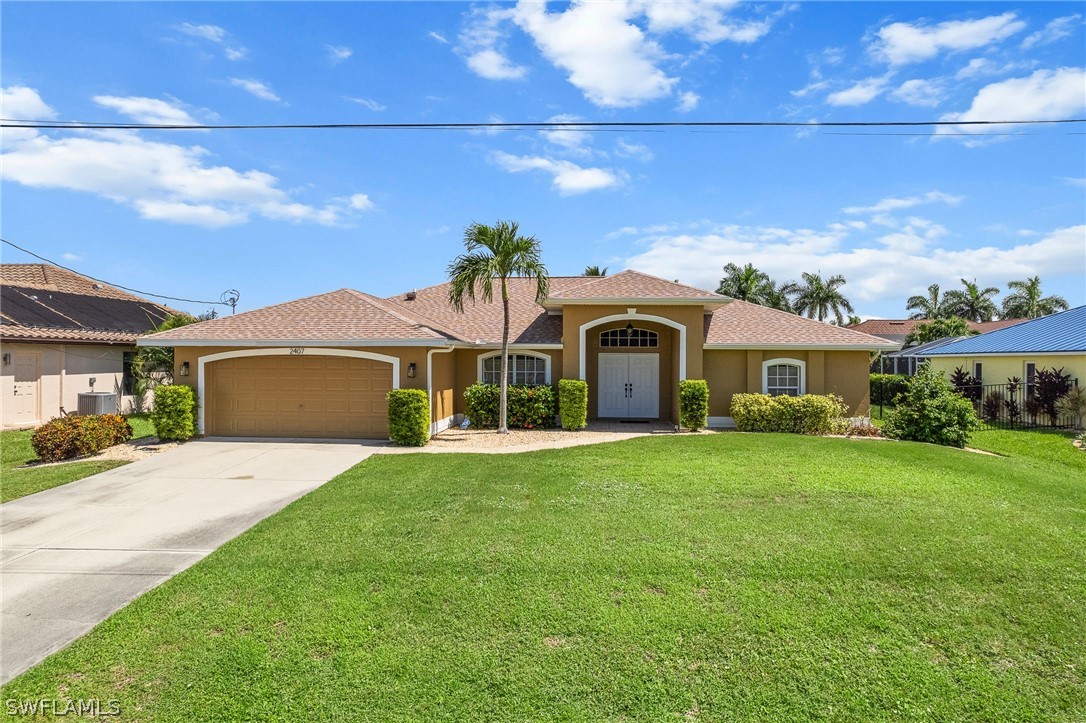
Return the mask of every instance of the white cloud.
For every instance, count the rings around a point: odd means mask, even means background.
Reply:
[[[819,79],[813,80],[806,86],[800,89],[791,91],[790,92],[792,96],[802,98],[814,93],[819,92],[829,87],[830,83],[819,76]]]
[[[36,90],[25,86],[12,86],[5,88],[0,88],[0,106],[3,110],[3,116],[15,120],[47,120],[54,119],[57,115],[54,109],[44,102]],[[23,139],[36,137],[37,133],[34,129],[10,128],[2,128],[0,132],[0,145],[6,146],[10,143]]]
[[[876,34],[877,38],[868,48],[878,58],[892,65],[901,65],[928,60],[945,51],[959,51],[983,47],[1003,40],[1024,29],[1027,24],[1017,19],[1016,13],[1008,12],[974,20],[948,21],[932,26],[899,22],[882,27]]]
[[[540,134],[547,142],[564,150],[576,154],[586,154],[591,151],[585,147],[593,141],[592,133],[586,129],[574,129],[558,128],[554,129],[540,130]],[[582,120],[579,116],[567,114],[561,114],[549,118],[547,122],[562,123],[572,123]]]
[[[1020,45],[1024,49],[1029,49],[1035,46],[1048,44],[1070,36],[1083,23],[1083,17],[1080,13],[1054,19],[1045,25],[1042,29],[1027,36]]]
[[[324,45],[329,60],[333,65],[338,64],[348,59],[353,55],[353,51],[350,47],[343,46]]]
[[[203,147],[151,141],[134,131],[93,130],[47,135],[28,130],[15,140],[6,136],[0,163],[4,180],[35,188],[56,188],[89,193],[132,207],[144,218],[214,228],[243,223],[255,216],[276,220],[344,226],[358,209],[357,200],[335,201],[319,207],[297,202],[279,186],[277,177],[259,170],[238,171],[228,166],[209,164],[211,153]],[[33,89],[13,88],[3,92],[43,115],[48,108]]]
[[[964,198],[960,196],[956,196],[939,191],[930,191],[923,194],[906,197],[887,197],[870,206],[852,206],[842,209],[844,213],[853,215],[860,214],[883,214],[893,211],[901,210],[923,204],[938,202],[953,206],[958,205]]]
[[[224,28],[215,25],[205,24],[195,24],[186,22],[177,26],[178,31],[191,36],[201,38],[212,42],[219,43],[223,41],[226,36],[226,32]]]
[[[62,254],[62,259],[68,261],[74,262],[83,260],[82,256],[70,252],[66,252]]]
[[[506,41],[502,25],[511,20],[513,11],[507,8],[495,7],[484,8],[476,7],[468,14],[468,20],[459,36],[457,51],[464,59],[471,70],[482,77],[491,80],[514,80],[522,78],[527,74],[527,68],[515,64],[505,54]]]
[[[527,72],[526,67],[514,65],[505,55],[494,49],[484,49],[471,54],[467,59],[467,64],[474,72],[484,78],[492,80],[513,80],[523,78]]]
[[[675,110],[683,113],[690,112],[697,108],[700,98],[697,94],[689,91],[679,94],[678,103]]]
[[[537,170],[549,173],[552,177],[552,187],[562,195],[572,195],[614,187],[622,184],[624,179],[621,174],[609,169],[599,168],[586,168],[569,161],[536,156],[519,156],[499,151],[492,154],[491,159],[504,170],[511,173],[518,173]]]
[[[243,47],[228,47],[224,49],[224,54],[227,59],[233,61],[239,61],[246,58],[248,54],[248,50]]]
[[[443,35],[435,31],[431,31],[426,34],[432,39],[443,44],[448,44],[449,40]]]
[[[1086,111],[1086,70],[1079,68],[1062,68],[1054,70],[1039,70],[1026,77],[1008,79],[987,85],[978,92],[967,111],[942,116],[942,121],[1009,121],[1066,119]],[[1013,126],[941,126],[936,129],[936,136],[952,133],[963,133],[981,135],[992,132],[1005,132]],[[979,142],[975,137],[965,142],[975,145]]]
[[[1086,188],[1086,177],[1062,177],[1060,180],[1069,185],[1078,186]]]
[[[684,2],[654,2],[650,0],[642,4],[651,32],[660,34],[680,30],[700,42],[710,44],[727,40],[739,43],[753,43],[768,33],[775,19],[788,10],[785,6],[776,14],[757,21],[737,21],[728,17],[726,13],[734,7],[733,3],[688,1]]]
[[[374,100],[360,97],[347,97],[347,100],[360,105],[372,111],[378,112],[386,110],[386,106]]]
[[[247,79],[231,78],[229,81],[231,85],[242,89],[260,99],[275,102],[282,102],[281,98],[265,83],[252,79]]]
[[[366,211],[376,209],[376,204],[371,200],[367,194],[358,193],[349,197],[349,205],[354,209],[360,211]]]
[[[856,106],[866,104],[880,95],[885,89],[889,81],[889,74],[884,76],[874,77],[858,81],[848,88],[829,94],[826,99],[827,104],[837,106]]]
[[[653,152],[647,146],[640,144],[632,143],[623,138],[619,138],[616,143],[615,153],[617,156],[631,158],[639,161],[646,162],[653,160],[654,156]]]
[[[171,103],[158,99],[134,96],[127,97],[109,96],[96,96],[92,99],[98,105],[115,110],[139,123],[170,125],[193,125],[198,123],[185,110]]]
[[[1001,75],[1030,69],[1036,66],[1036,61],[1027,59],[1002,63],[997,63],[987,58],[980,57],[971,59],[968,64],[956,72],[954,77],[958,80],[966,80],[983,76]]]
[[[978,278],[1001,285],[1012,279],[1035,275],[1054,276],[1081,269],[1086,262],[1086,225],[1058,229],[1037,240],[1005,248],[990,246],[960,249],[944,248],[937,243],[943,231],[932,232],[913,228],[911,234],[888,235],[880,238],[853,238],[854,233],[840,224],[832,224],[822,231],[732,225],[715,227],[706,233],[690,234],[660,233],[641,238],[648,249],[625,260],[625,266],[668,278],[676,278],[703,288],[716,288],[723,265],[729,262],[750,262],[779,281],[794,279],[802,269],[820,269],[826,273],[842,273],[849,281],[844,293],[854,301],[873,301],[889,297],[902,299],[934,282],[955,287],[961,278]]]
[[[939,105],[945,97],[945,89],[942,83],[937,80],[913,79],[904,82],[889,95],[893,99],[898,100],[910,105],[924,107],[934,107]]]

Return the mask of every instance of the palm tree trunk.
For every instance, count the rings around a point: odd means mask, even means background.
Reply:
[[[508,367],[509,363],[509,348],[510,308],[506,279],[503,275],[501,285],[503,308],[503,327],[501,361],[499,423],[498,434],[508,434],[507,419]]]

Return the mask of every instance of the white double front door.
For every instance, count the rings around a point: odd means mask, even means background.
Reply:
[[[643,418],[656,419],[660,417],[659,402],[659,353],[624,354],[620,353],[599,353],[599,403],[598,416],[602,418]]]

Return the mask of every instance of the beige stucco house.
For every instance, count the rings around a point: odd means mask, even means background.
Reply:
[[[79,392],[94,391],[116,393],[118,412],[131,411],[134,402],[127,362],[136,351],[136,338],[153,329],[172,313],[171,309],[64,269],[44,264],[1,264],[0,269],[0,407],[3,427],[30,427],[67,412],[76,412]]]
[[[463,391],[475,381],[499,381],[502,304],[469,302],[460,314],[449,305],[447,283],[385,298],[345,289],[188,326],[142,338],[139,344],[175,347],[175,381],[194,386],[200,401],[200,431],[208,435],[245,436],[387,438],[385,393],[398,386],[426,389],[430,395],[432,428],[436,432],[458,421],[464,413]],[[677,384],[684,379],[706,378],[710,389],[710,425],[728,427],[731,395],[743,391],[781,394],[832,393],[841,395],[855,415],[867,412],[869,397],[868,366],[871,352],[897,348],[885,340],[633,271],[605,277],[552,277],[546,302],[536,304],[534,280],[511,280],[511,382],[556,385],[560,378],[584,379],[589,385],[589,419],[678,420]]]

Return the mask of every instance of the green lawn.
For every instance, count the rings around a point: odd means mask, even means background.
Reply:
[[[125,464],[120,461],[85,461],[29,468],[22,468],[26,463],[37,459],[30,442],[32,430],[10,430],[0,432],[0,502],[5,502],[77,480]],[[128,418],[136,438],[154,435],[154,429],[147,415],[134,415]]]
[[[3,688],[2,698],[117,698],[127,718],[156,721],[353,719],[390,720],[1055,720],[1086,720],[1086,458],[1061,435],[985,431],[973,443],[1005,457],[907,443],[743,434],[661,437],[520,455],[394,455],[373,457],[282,511],[112,617],[87,636]]]

